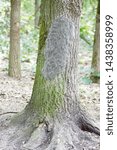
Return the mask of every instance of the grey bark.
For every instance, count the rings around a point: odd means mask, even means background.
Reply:
[[[65,73],[66,66],[68,62],[70,59],[70,45],[73,44],[72,41],[74,39],[75,35],[75,27],[73,22],[70,22],[70,20],[64,17],[58,17],[53,23],[51,28],[50,28],[48,36],[46,42],[46,47],[44,51],[45,59],[45,63],[43,69],[43,74],[46,79],[53,79],[58,75],[64,72]]]

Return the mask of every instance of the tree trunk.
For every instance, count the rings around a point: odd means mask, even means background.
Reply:
[[[20,11],[21,1],[19,0],[11,0],[11,10],[10,25],[10,45],[9,60],[9,76],[17,78],[20,78],[21,77],[21,73],[20,58]]]
[[[38,28],[39,26],[39,22],[40,10],[40,0],[35,0],[35,28]]]
[[[74,149],[72,150],[92,149],[98,142],[97,138],[92,133],[92,135],[88,132],[92,132],[99,135],[99,129],[92,124],[91,123],[80,108],[79,104],[78,91],[78,60],[79,22],[81,11],[81,0],[43,0],[41,6],[40,28],[39,49],[37,63],[36,73],[32,96],[30,101],[24,111],[13,119],[10,124],[12,128],[6,130],[2,133],[4,136],[6,134],[11,135],[14,131],[15,135],[12,136],[12,141],[10,144],[11,147],[16,147],[23,150],[29,149],[34,150],[67,150]],[[6,143],[9,143],[9,136]],[[2,139],[6,139],[6,136],[2,138]]]
[[[99,76],[100,72],[100,1],[98,1],[97,15],[96,18],[96,28],[94,38],[93,52],[92,59],[92,69],[91,78],[94,83],[98,83],[100,78],[100,74]]]
[[[44,11],[43,15],[41,16],[40,25],[40,40],[38,57],[37,64],[37,69],[33,92],[30,104],[35,110],[35,107],[40,110],[39,114],[42,114],[43,117],[51,114],[52,115],[54,114],[56,110],[63,111],[67,111],[65,112],[71,113],[73,113],[68,111],[73,111],[77,109],[78,107],[78,102],[77,85],[76,85],[78,78],[78,64],[77,66],[78,60],[78,41],[77,43],[79,36],[79,22],[80,10],[77,11],[79,12],[73,12],[75,8],[74,3],[72,7],[70,6],[70,2],[64,4],[66,8],[68,4],[69,9],[63,8],[63,5],[62,0],[58,2],[54,2],[51,0],[45,0],[45,2],[42,2],[42,11]],[[58,109],[63,108],[63,110]],[[46,46],[45,43],[45,39],[46,41]],[[73,10],[68,10],[71,9]],[[47,41],[46,39],[47,36]],[[72,99],[73,101],[70,100]]]

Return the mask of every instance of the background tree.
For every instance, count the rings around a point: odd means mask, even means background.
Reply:
[[[40,6],[41,0],[35,0],[35,26],[36,28],[39,27],[39,20],[40,10]]]
[[[11,0],[11,9],[10,24],[10,45],[9,60],[9,76],[17,78],[20,78],[21,76],[21,72],[20,57],[20,12],[21,0]]]
[[[99,82],[100,77],[99,73],[100,75],[100,0],[98,0],[97,14],[96,19],[96,25],[95,29],[94,42],[93,48],[92,63],[92,67],[91,65],[92,69],[91,78],[93,82]]]
[[[23,149],[45,150],[60,149],[65,150],[72,149],[81,150],[84,148],[92,148],[97,143],[96,136],[90,134],[87,132],[92,132],[99,135],[99,129],[91,123],[91,120],[89,120],[84,111],[81,110],[79,102],[78,93],[78,87],[77,83],[78,79],[78,53],[79,45],[78,47],[79,35],[79,21],[81,12],[82,0],[70,0],[66,1],[62,0],[43,0],[41,5],[40,28],[39,48],[38,53],[37,65],[34,85],[31,99],[24,111],[19,114],[10,122],[10,127],[8,123],[8,128],[2,132],[2,138],[7,144],[7,148],[11,148],[15,147],[18,149]],[[9,138],[11,139],[12,136],[12,142]]]

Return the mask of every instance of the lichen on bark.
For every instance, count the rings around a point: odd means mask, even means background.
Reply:
[[[46,42],[46,46],[44,50],[45,61],[44,65],[43,70],[42,72],[44,77],[49,80],[53,79],[58,75],[62,73],[65,73],[66,65],[68,62],[69,64],[71,45],[73,45],[73,41],[75,37],[75,27],[73,22],[72,22],[67,18],[63,16],[61,16],[56,19],[55,19],[50,28],[47,38]]]

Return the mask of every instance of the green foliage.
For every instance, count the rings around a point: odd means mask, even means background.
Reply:
[[[87,67],[85,66],[84,68],[84,65],[80,67],[80,71],[82,75],[80,75],[80,83],[83,84],[87,85],[92,83],[92,81],[90,77],[90,75],[92,71],[93,70],[89,67]]]
[[[96,16],[97,4],[97,0],[84,0],[83,3],[83,8],[81,17],[80,28],[80,36],[88,45],[92,46],[93,44],[94,36],[95,26]]]
[[[34,26],[34,16],[35,18],[34,13],[34,0],[26,1],[28,0],[24,0],[22,1],[21,14],[21,31],[20,29],[21,37],[21,49],[22,53],[26,55],[32,52],[35,52],[38,48],[38,34],[39,36],[38,32],[39,33],[38,29],[35,29]]]
[[[0,51],[4,52],[8,50],[9,48],[9,33],[10,27],[9,22],[10,24],[10,18],[9,20],[10,16],[10,3],[9,2],[4,0],[5,1],[0,1]]]
[[[90,79],[91,78],[86,76],[82,78],[82,82],[87,85],[92,83],[92,80]]]
[[[80,81],[80,83],[87,85],[94,83],[100,83],[98,82],[100,78],[100,73],[96,71],[95,70],[88,67],[80,67],[80,69],[83,74],[83,76],[81,76]]]
[[[34,6],[33,8],[34,4],[34,0],[28,0],[30,1],[25,0],[22,0],[22,5],[23,11],[21,12],[25,12],[29,14],[30,13],[34,13]]]
[[[20,30],[21,44],[21,48],[22,58],[29,55],[32,52],[36,52],[38,48],[38,37],[39,33],[38,29],[35,29],[34,26],[34,6],[34,0],[26,1],[28,0],[22,0],[21,3],[21,25]],[[10,21],[10,1],[2,0],[2,3],[0,0],[0,51],[7,53],[9,52],[9,43]]]

